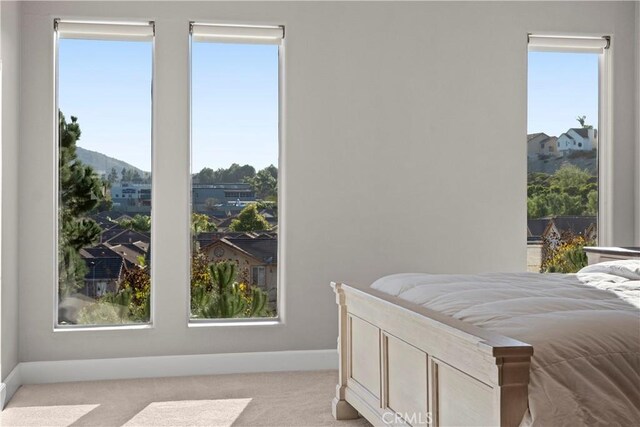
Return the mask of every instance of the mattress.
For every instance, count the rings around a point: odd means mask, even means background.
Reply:
[[[640,262],[629,269],[609,266],[589,267],[578,274],[499,273],[471,275],[452,275],[409,273],[386,276],[373,283],[373,288],[477,326],[530,344],[534,347],[529,388],[529,412],[523,416],[522,425],[544,426],[613,425],[627,426],[640,425]]]

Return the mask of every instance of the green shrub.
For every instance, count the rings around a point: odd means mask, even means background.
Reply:
[[[228,261],[209,264],[209,270],[210,286],[192,286],[191,302],[193,315],[198,318],[231,318],[254,317],[266,317],[271,315],[267,302],[267,294],[260,288],[236,281],[236,263]]]
[[[575,273],[588,264],[587,256],[584,250],[584,246],[588,246],[594,243],[581,236],[576,236],[568,234],[563,237],[558,245],[553,248],[545,241],[546,248],[544,259],[542,264],[541,271],[545,272],[570,273]]]

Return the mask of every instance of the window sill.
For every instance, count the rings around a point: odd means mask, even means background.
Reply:
[[[154,328],[154,324],[129,324],[127,325],[114,325],[96,326],[86,325],[88,326],[80,325],[72,325],[56,326],[52,329],[54,333],[61,332],[73,332],[86,331],[90,332],[99,331],[120,331],[152,329]]]
[[[257,326],[283,326],[284,322],[279,318],[270,318],[266,319],[195,319],[190,319],[188,325],[189,328],[218,327]]]

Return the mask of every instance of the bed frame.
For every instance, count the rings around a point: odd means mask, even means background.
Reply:
[[[398,298],[370,288],[358,288],[338,283],[331,283],[339,309],[339,381],[331,409],[337,420],[352,419],[362,415],[374,425],[478,426],[483,425],[518,426],[527,410],[530,361],[533,353],[532,346],[510,338],[493,333]]]

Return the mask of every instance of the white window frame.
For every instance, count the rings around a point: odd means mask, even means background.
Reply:
[[[285,137],[284,115],[285,109],[285,27],[281,25],[250,25],[239,23],[221,23],[201,21],[190,21],[189,26],[188,90],[189,114],[189,146],[188,167],[189,175],[187,193],[189,197],[189,202],[187,206],[189,222],[186,232],[191,241],[192,190],[192,116],[192,46],[195,38],[209,38],[211,42],[240,44],[277,44],[278,48],[278,200],[278,206],[284,206],[286,194],[283,177],[287,173],[284,169],[283,148]],[[185,310],[188,327],[251,326],[279,326],[285,324],[285,293],[283,260],[284,246],[286,227],[283,213],[284,209],[279,209],[278,216],[278,259],[276,275],[276,316],[271,318],[195,319],[191,318],[191,272],[189,268],[186,284],[188,290]],[[192,250],[190,246],[187,256],[187,265],[191,265]],[[200,32],[200,37],[194,37],[194,29]]]
[[[551,52],[590,53],[599,54],[598,67],[599,80],[598,95],[598,194],[597,246],[611,246],[613,233],[613,148],[614,142],[612,120],[613,109],[612,88],[612,79],[613,73],[612,66],[615,46],[612,35],[579,34],[532,33],[528,35],[528,52],[538,51]]]
[[[54,298],[53,313],[53,332],[102,331],[133,329],[154,329],[155,305],[154,266],[156,265],[154,251],[151,252],[150,285],[150,313],[148,322],[141,324],[85,325],[60,325],[58,321],[59,299],[58,294],[59,280],[58,269],[59,219],[59,125],[59,61],[58,48],[61,31],[66,33],[64,38],[90,40],[137,41],[150,41],[152,50],[151,79],[151,165],[155,165],[154,150],[155,143],[154,130],[155,104],[153,98],[155,87],[155,21],[106,21],[80,20],[53,18],[53,51],[54,105],[53,130],[55,149],[55,161],[53,185],[55,219],[54,224],[54,279],[53,294]],[[153,168],[152,169],[152,189],[151,222],[150,241],[154,242],[155,230],[154,225],[155,221],[154,196],[155,190]]]

